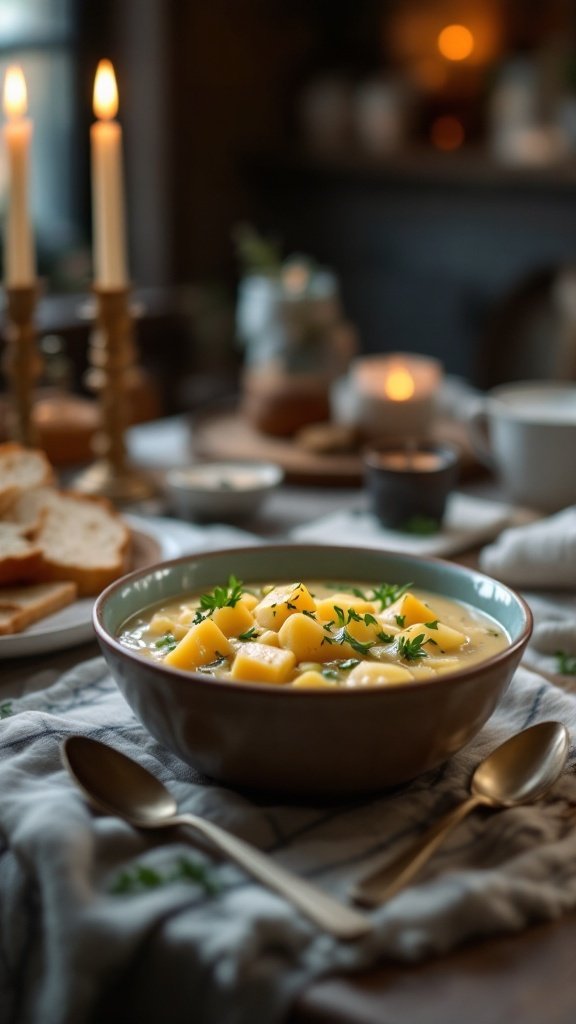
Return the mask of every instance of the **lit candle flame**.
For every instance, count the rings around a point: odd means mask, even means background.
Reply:
[[[21,67],[16,65],[12,65],[7,69],[5,77],[3,101],[4,111],[8,118],[12,119],[17,119],[23,116],[27,110],[27,90],[24,75]]]
[[[114,119],[118,111],[118,93],[116,79],[113,66],[109,60],[104,59],[99,62],[94,82],[93,103],[94,114],[98,119],[107,120]]]
[[[439,34],[437,42],[439,52],[448,60],[457,62],[466,60],[473,52],[475,43],[473,34],[466,26],[458,24],[452,24],[446,26]]]
[[[415,384],[412,375],[405,369],[400,366],[390,371],[386,378],[384,385],[386,396],[393,401],[405,401],[411,398],[415,390]]]

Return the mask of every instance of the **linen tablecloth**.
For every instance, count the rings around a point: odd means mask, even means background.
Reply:
[[[192,833],[141,834],[114,817],[93,815],[60,764],[60,742],[72,732],[97,737],[135,757],[169,786],[182,809],[207,816],[271,853],[279,861],[345,901],[351,884],[385,853],[391,853],[466,795],[473,766],[507,736],[540,720],[559,719],[576,735],[576,696],[569,692],[570,675],[560,676],[555,652],[533,646],[494,715],[468,747],[437,770],[379,797],[330,806],[285,804],[268,797],[253,798],[204,779],[153,740],[137,722],[100,657],[80,664],[48,689],[0,704],[0,1021],[21,1024],[79,1024],[90,1021],[245,1024],[281,1022],[301,986],[329,973],[357,971],[388,959],[410,962],[441,953],[469,939],[520,930],[533,922],[552,919],[576,906],[576,750],[571,750],[568,768],[545,799],[534,805],[495,812],[478,810],[455,831],[413,884],[371,915],[374,930],[358,943],[341,943],[324,934],[286,902],[195,842]],[[540,672],[525,667],[536,659]]]

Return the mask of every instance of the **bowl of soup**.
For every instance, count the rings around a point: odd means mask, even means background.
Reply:
[[[97,638],[117,684],[139,720],[154,737],[203,774],[235,787],[275,792],[298,798],[347,798],[401,784],[449,759],[481,729],[507,688],[529,638],[533,622],[527,604],[511,588],[479,572],[450,562],[383,551],[339,546],[286,544],[214,551],[183,557],[135,572],[109,586],[95,602],[94,621]]]

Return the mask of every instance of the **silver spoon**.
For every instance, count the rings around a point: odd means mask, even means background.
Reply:
[[[75,735],[64,739],[61,749],[63,763],[73,779],[93,806],[101,811],[121,817],[137,828],[155,829],[184,825],[191,827],[262,883],[284,896],[323,929],[340,939],[350,940],[359,938],[371,930],[371,921],[358,911],[347,907],[275,863],[269,856],[210,821],[191,814],[178,814],[176,801],[162,783],[142,766],[122,753],[94,739]]]
[[[471,796],[450,811],[391,860],[379,868],[373,869],[355,885],[352,895],[356,902],[367,907],[378,906],[392,897],[414,877],[440,845],[447,834],[475,808],[480,805],[496,808],[510,807],[538,799],[552,786],[564,769],[569,747],[569,735],[565,725],[555,722],[541,722],[513,736],[497,748],[475,768],[470,784]]]

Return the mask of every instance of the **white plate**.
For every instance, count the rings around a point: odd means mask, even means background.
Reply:
[[[68,648],[92,640],[94,636],[92,622],[93,598],[86,598],[77,601],[63,609],[34,623],[21,632],[0,637],[0,659],[35,655]],[[136,516],[125,515],[125,518],[132,530],[135,542],[135,553],[134,568],[143,567],[156,561],[177,557],[184,549],[184,531],[168,528]]]
[[[255,536],[237,528],[219,525],[205,528],[164,517],[144,517],[127,514],[123,517],[131,528],[134,540],[134,552],[133,569],[142,568],[157,562],[204,550],[225,547],[234,547],[258,542]],[[94,639],[92,621],[93,597],[77,601],[65,608],[31,625],[22,632],[0,637],[0,659],[15,658],[66,649]]]

